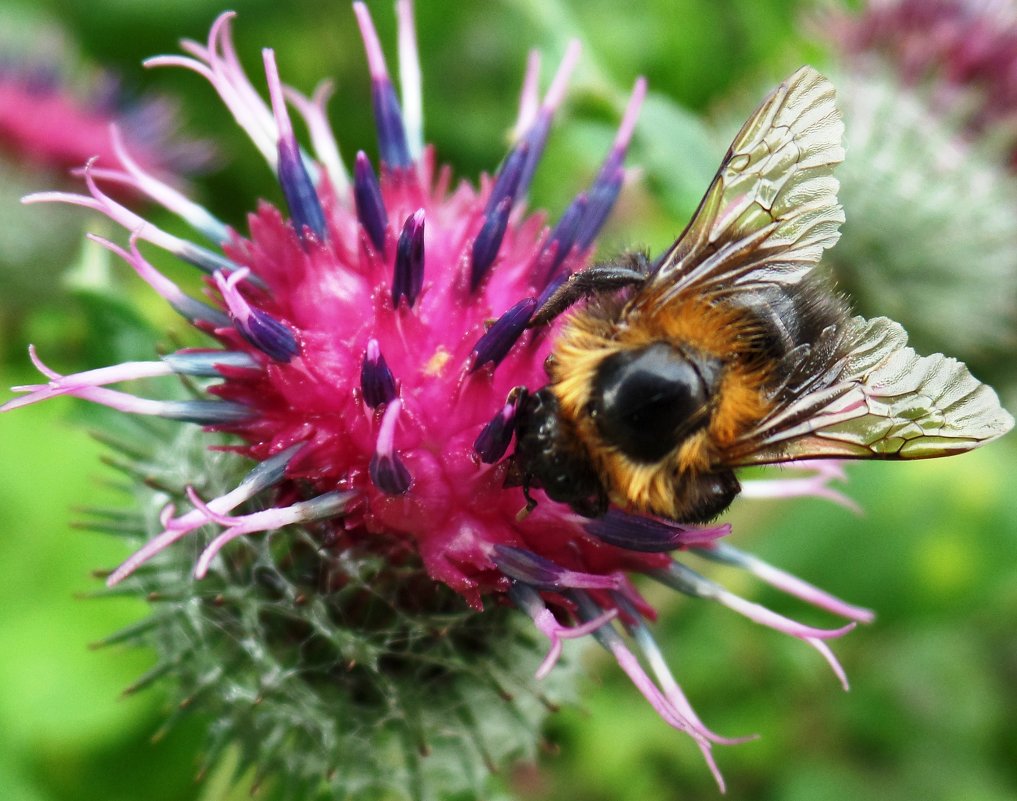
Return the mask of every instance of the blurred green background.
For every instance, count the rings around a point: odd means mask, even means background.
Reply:
[[[754,626],[717,607],[649,590],[664,611],[656,636],[704,722],[725,734],[761,733],[760,740],[716,752],[732,798],[765,801],[896,799],[1002,801],[1017,797],[1017,517],[1011,495],[1017,451],[1013,437],[980,452],[938,462],[905,465],[861,464],[851,467],[848,491],[865,510],[860,516],[823,502],[736,502],[734,543],[858,604],[877,609],[877,621],[833,644],[854,684],[845,695],[818,656],[805,645]],[[634,244],[661,249],[680,231],[728,143],[699,120],[705,114],[744,117],[765,88],[805,61],[823,65],[825,49],[802,31],[813,4],[791,0],[640,0],[620,11],[614,0],[450,3],[417,0],[424,77],[426,135],[459,176],[472,178],[502,158],[528,48],[535,45],[545,56],[545,79],[569,37],[583,40],[584,54],[562,123],[555,130],[533,191],[534,204],[558,212],[598,167],[631,80],[645,73],[653,89],[629,163],[643,167],[642,178],[627,189],[603,241],[603,251]],[[154,745],[148,742],[167,712],[158,688],[124,699],[118,694],[148,667],[147,654],[87,646],[146,612],[134,599],[80,599],[99,585],[89,571],[111,566],[124,556],[123,543],[71,528],[75,507],[111,496],[97,446],[85,432],[97,420],[75,403],[56,401],[0,418],[0,564],[0,799],[7,801],[112,801],[245,798],[246,788],[228,791],[225,771],[197,785],[192,778],[203,722],[191,719]],[[229,222],[241,225],[256,196],[279,200],[268,170],[202,79],[178,70],[142,71],[141,58],[176,51],[179,37],[202,38],[222,5],[208,0],[49,2],[3,0],[0,21],[10,31],[46,23],[62,26],[86,60],[122,71],[132,89],[159,89],[182,99],[188,132],[214,140],[229,163],[194,183],[195,194]],[[584,705],[552,715],[545,758],[498,779],[502,788],[533,799],[683,799],[716,797],[717,791],[694,745],[659,721],[615,666],[591,651]],[[73,210],[48,221],[54,243],[49,257],[72,276],[45,278],[45,302],[2,295],[19,310],[0,328],[0,386],[35,381],[23,349],[33,340],[57,368],[91,367],[150,354],[151,343],[178,325],[126,271],[77,252],[77,226],[103,230],[95,215]],[[254,72],[261,46],[275,47],[284,80],[307,93],[324,76],[338,84],[330,113],[347,158],[359,148],[375,152],[363,52],[347,2],[233,2],[240,55]],[[0,223],[40,227],[11,192],[51,188],[60,177],[41,173],[6,181]],[[834,622],[721,570],[735,591],[819,626]],[[369,3],[388,53],[394,53],[394,13],[389,1]]]

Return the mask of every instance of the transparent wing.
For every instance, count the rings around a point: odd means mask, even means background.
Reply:
[[[779,394],[784,400],[729,451],[730,465],[762,464],[809,458],[850,458],[917,459],[941,456],[973,449],[1006,433],[1013,427],[1014,418],[1002,408],[994,391],[974,378],[962,363],[938,353],[924,358],[907,345],[907,334],[900,325],[886,318],[867,319],[855,316],[841,333],[831,328],[812,348],[800,349],[788,371],[789,378]],[[824,352],[847,354],[817,370],[813,359],[825,360]]]
[[[843,159],[843,128],[832,84],[811,67],[802,67],[770,94],[738,133],[690,224],[662,260],[660,267],[648,280],[636,303],[667,304],[683,292],[724,294],[768,283],[796,284],[817,264],[823,252],[837,241],[844,214],[836,199],[838,184],[831,169]]]

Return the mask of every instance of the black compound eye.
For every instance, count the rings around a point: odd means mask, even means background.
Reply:
[[[720,364],[714,359],[697,359],[695,364],[666,342],[657,342],[639,350],[621,351],[605,359],[598,370],[593,387],[591,411],[601,436],[632,459],[643,462],[658,462],[686,437],[706,424],[709,418],[709,389],[706,382],[715,383]]]

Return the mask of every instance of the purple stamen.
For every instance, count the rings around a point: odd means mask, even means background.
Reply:
[[[376,408],[391,401],[397,397],[397,388],[395,379],[382,354],[377,340],[371,339],[368,343],[361,369],[361,387],[364,401],[370,408]]]
[[[327,234],[324,213],[317,192],[305,166],[286,109],[283,92],[273,51],[267,48],[262,51],[272,107],[279,135],[277,172],[279,181],[298,234],[303,237],[305,228],[310,229],[319,241],[323,241]]]
[[[583,251],[590,247],[609,215],[620,192],[624,177],[623,163],[647,89],[646,80],[640,77],[636,82],[613,145],[588,193],[588,206],[579,224],[575,240],[578,250]]]
[[[496,366],[504,359],[525,329],[536,308],[537,301],[533,298],[525,298],[506,311],[482,336],[472,350],[469,372],[473,372],[490,363]]]
[[[412,308],[422,288],[424,272],[424,224],[425,214],[422,208],[406,219],[397,244],[392,291],[393,307],[398,310],[401,298],[405,297],[408,307]]]
[[[388,405],[382,419],[375,452],[370,460],[369,473],[372,481],[379,490],[388,495],[400,495],[407,492],[412,482],[412,476],[396,453],[394,447],[394,433],[402,403],[399,399],[394,399]]]
[[[319,198],[301,159],[295,138],[290,137],[279,139],[279,181],[296,229],[303,236],[304,229],[309,229],[321,241],[325,240],[327,232],[324,214]]]
[[[483,279],[496,258],[506,231],[509,217],[513,203],[513,197],[507,197],[485,217],[483,225],[473,243],[471,254],[471,266],[470,285],[471,291],[475,292],[481,284]]]
[[[570,204],[561,217],[545,243],[537,260],[538,268],[541,272],[538,285],[545,285],[556,277],[556,272],[571,252],[581,223],[587,210],[588,200],[586,194],[581,192]]]
[[[473,243],[471,254],[471,274],[470,281],[471,291],[476,291],[497,256],[507,227],[508,219],[519,191],[520,181],[529,154],[529,146],[525,141],[511,150],[499,170],[485,207],[484,222]]]
[[[583,524],[586,532],[606,543],[637,552],[664,552],[692,545],[702,545],[729,534],[731,530],[730,523],[707,528],[677,525],[646,517],[633,515],[612,508],[603,516]]]
[[[495,544],[493,558],[500,571],[511,578],[531,586],[549,590],[561,590],[569,588],[590,589],[620,589],[623,582],[622,576],[594,574],[571,570],[560,566],[554,562],[525,549]]]
[[[538,297],[536,308],[542,308],[546,302],[562,284],[566,282],[572,274],[570,271],[566,271],[551,278]]]
[[[563,101],[570,76],[578,61],[581,50],[579,40],[571,40],[567,48],[566,52],[532,124],[523,136],[522,141],[528,147],[528,156],[522,172],[518,192],[521,197],[527,192],[546,144],[554,116]]]
[[[575,239],[576,245],[581,252],[591,245],[606,221],[621,190],[624,172],[620,166],[607,174],[602,172],[588,191],[588,203],[582,218],[579,223]]]
[[[517,388],[511,392],[505,406],[484,427],[474,442],[474,448],[483,463],[492,464],[500,460],[508,448],[515,430],[515,421],[519,406],[525,396],[525,390]]]
[[[357,215],[361,225],[379,255],[383,254],[384,250],[388,221],[387,214],[377,177],[366,154],[361,150],[356,157],[354,177],[354,195]]]
[[[267,313],[252,306],[247,302],[236,288],[237,283],[249,274],[248,268],[241,268],[225,278],[221,272],[215,272],[214,278],[228,309],[235,328],[249,343],[276,361],[286,363],[299,353],[300,347],[295,336],[288,326]]]
[[[510,208],[517,195],[524,166],[528,157],[529,147],[526,143],[521,143],[509,152],[499,169],[485,207],[485,215],[488,216],[507,199],[511,201]]]
[[[372,102],[376,123],[382,164],[391,169],[400,169],[412,166],[401,109],[388,73],[380,43],[368,10],[362,2],[356,2],[353,7],[358,21],[367,56],[372,82]]]

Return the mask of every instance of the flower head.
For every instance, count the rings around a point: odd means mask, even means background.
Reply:
[[[77,57],[65,33],[49,25],[16,25],[16,14],[0,12],[0,205],[4,222],[0,229],[0,327],[8,336],[19,327],[27,311],[51,297],[59,272],[72,263],[81,241],[80,217],[53,206],[45,212],[23,210],[18,200],[27,193],[71,180],[70,172],[94,157],[109,178],[135,164],[179,187],[189,176],[212,167],[213,150],[207,142],[183,136],[178,105],[168,96],[130,92],[114,73],[99,69]],[[130,153],[130,166],[117,154]],[[112,184],[111,191],[123,195],[123,188]],[[142,197],[135,192],[134,203]]]
[[[114,125],[128,144],[132,157],[150,170],[167,177],[180,176],[208,166],[211,154],[208,143],[181,138],[178,105],[167,97],[152,95],[134,95],[124,89],[123,83],[114,73],[93,68],[71,57],[71,48],[63,35],[53,29],[36,30],[26,43],[5,35],[0,50],[0,155],[41,168],[60,171],[78,168],[90,158],[100,158],[104,167],[120,166],[109,131]]]
[[[949,351],[966,360],[977,373],[1014,392],[1012,349],[1017,336],[1014,314],[1017,286],[1017,220],[1011,212],[1017,200],[1017,126],[1017,17],[1012,3],[975,0],[869,0],[858,13],[832,12],[823,18],[823,37],[837,45],[838,94],[846,122],[846,145],[853,155],[839,173],[842,200],[851,223],[830,259],[839,279],[863,312],[886,314],[902,322],[914,341],[926,349]]]
[[[233,587],[237,605],[267,591],[275,604],[293,604],[289,618],[340,643],[366,596],[385,591],[392,618],[449,608],[436,587],[452,588],[476,614],[511,604],[527,614],[551,647],[537,674],[548,675],[566,639],[590,635],[610,653],[666,723],[692,737],[713,767],[712,745],[734,741],[713,733],[692,710],[649,634],[654,612],[629,579],[638,573],[692,596],[714,600],[754,621],[800,638],[820,652],[846,681],[826,643],[872,615],[849,605],[720,542],[729,525],[684,526],[615,511],[589,521],[542,497],[529,513],[522,488],[507,485],[509,448],[522,387],[542,386],[550,337],[526,326],[542,299],[585,263],[625,181],[624,163],[646,84],[638,80],[600,171],[552,225],[526,209],[525,198],[579,55],[578,44],[569,47],[543,98],[537,93],[539,61],[532,57],[511,145],[498,170],[475,185],[454,180],[422,140],[421,93],[410,1],[399,0],[401,93],[395,90],[366,6],[354,4],[367,55],[380,156],[377,166],[361,151],[348,172],[325,117],[326,87],[307,97],[281,84],[272,50],[263,51],[269,102],[256,92],[232,48],[230,13],[218,17],[205,44],[184,42],[188,55],[157,57],[149,65],[183,67],[206,78],[267,160],[282,188],[286,209],[262,202],[249,216],[246,234],[228,228],[133,159],[130,143],[115,139],[112,167],[92,160],[82,172],[88,194],[55,192],[33,195],[28,202],[59,201],[97,210],[131,234],[127,248],[96,236],[213,344],[161,357],[62,376],[31,355],[47,382],[15,389],[26,394],[2,407],[8,410],[57,395],[70,395],[134,414],[198,423],[208,434],[209,444],[232,452],[233,466],[210,483],[201,474],[169,494],[187,510],[164,506],[151,539],[107,577],[109,585],[159,572],[159,562],[189,537],[202,544],[193,572],[197,578],[269,575],[247,596]],[[725,562],[852,622],[834,630],[804,626],[744,600],[671,556],[672,551]],[[107,193],[105,182],[129,186],[178,214],[211,244],[200,245],[157,228]],[[142,243],[156,245],[206,273],[210,304],[190,296],[146,260]],[[151,400],[108,387],[118,381],[182,375],[201,382],[196,398]],[[826,485],[839,471],[823,463],[814,477],[756,485],[757,495],[833,494]],[[254,534],[291,531],[292,552],[282,559],[259,537],[254,557],[240,545]],[[311,609],[285,565],[298,576],[328,574]],[[298,112],[310,134],[309,149],[296,140],[289,110]],[[348,567],[355,554],[381,566],[370,577]],[[207,491],[232,472],[242,456],[248,468],[232,485]],[[270,763],[269,743],[255,742],[252,761]],[[314,628],[342,612],[345,629]],[[375,680],[384,682],[386,661],[374,655]],[[280,685],[304,669],[274,673]],[[196,693],[217,685],[217,677],[191,688]],[[208,525],[218,532],[208,541],[199,538]]]
[[[884,60],[893,66],[903,84],[929,91],[933,104],[944,113],[963,116],[970,133],[979,136],[994,128],[1009,140],[1011,166],[1017,165],[1017,132],[1013,127],[1014,114],[1017,109],[1017,10],[1006,0],[870,0],[863,12],[855,17],[842,16],[832,30],[844,52],[861,61]]]

